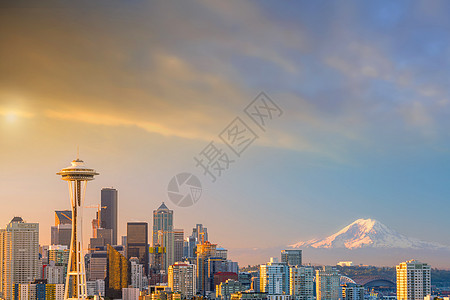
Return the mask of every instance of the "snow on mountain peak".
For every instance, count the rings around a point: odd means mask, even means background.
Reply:
[[[324,239],[315,239],[305,242],[300,242],[289,246],[296,248],[302,247],[323,248],[342,248],[353,249],[369,247],[378,248],[397,248],[420,249],[437,249],[450,248],[436,243],[426,242],[411,238],[409,238],[389,228],[377,220],[371,219],[358,219],[338,232]]]

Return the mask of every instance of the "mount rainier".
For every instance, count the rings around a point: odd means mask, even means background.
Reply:
[[[413,238],[407,237],[393,230],[376,220],[372,219],[358,219],[338,232],[324,239],[315,239],[305,242],[299,242],[289,246],[293,248],[313,248],[320,249],[343,248],[352,250],[362,248],[396,248],[403,249],[426,250],[450,250],[450,246],[446,246],[436,243],[423,241]]]

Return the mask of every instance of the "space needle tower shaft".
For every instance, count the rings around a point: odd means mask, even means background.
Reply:
[[[63,169],[57,173],[64,180],[68,182],[71,207],[72,211],[72,227],[70,249],[66,280],[64,299],[87,299],[86,277],[84,256],[83,249],[82,226],[82,210],[84,203],[87,182],[93,180],[95,175],[98,175],[95,170],[87,168],[82,160],[78,158],[71,162],[71,166]]]

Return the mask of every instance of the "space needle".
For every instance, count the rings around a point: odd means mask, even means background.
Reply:
[[[94,169],[87,168],[82,160],[77,155],[77,159],[72,161],[70,166],[61,170],[57,175],[60,175],[62,180],[68,181],[70,198],[72,210],[72,227],[70,248],[65,289],[64,299],[87,299],[87,297],[85,263],[83,251],[82,224],[82,210],[84,202],[87,182],[93,180],[95,175],[98,175]]]

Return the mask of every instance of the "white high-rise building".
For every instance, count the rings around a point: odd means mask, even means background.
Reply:
[[[340,277],[337,269],[333,267],[329,266],[324,266],[322,270],[316,270],[316,300],[337,300],[341,298]]]
[[[24,283],[28,283],[38,278],[39,248],[39,223],[25,223],[21,217],[14,217],[5,229],[0,229],[0,287],[3,299],[9,300],[14,298],[12,292],[14,283],[20,284]]]
[[[431,294],[431,268],[428,264],[424,263],[414,260],[410,260],[402,263],[396,266],[397,282],[397,300],[421,300],[428,295]]]
[[[44,270],[44,279],[46,279],[48,284],[64,284],[65,282],[66,271],[66,266],[60,265],[56,265],[54,261],[50,261],[49,265],[46,266]]]
[[[314,299],[314,269],[311,267],[304,267],[299,266],[295,267],[290,267],[290,294],[294,300],[310,300]]]
[[[143,285],[144,269],[143,265],[139,263],[139,259],[135,257],[131,258],[130,257],[130,262],[131,268],[130,267],[131,282],[131,286],[134,288],[138,288],[140,292],[141,291],[143,290]]]
[[[168,285],[172,290],[174,292],[180,292],[184,296],[188,298],[192,297],[196,295],[196,280],[197,278],[196,265],[181,262],[177,262],[169,267],[168,272]]]
[[[260,292],[268,293],[268,295],[280,295],[284,294],[287,295],[290,293],[289,288],[289,266],[285,263],[281,263],[275,258],[271,258],[269,262],[264,265],[260,265]]]

